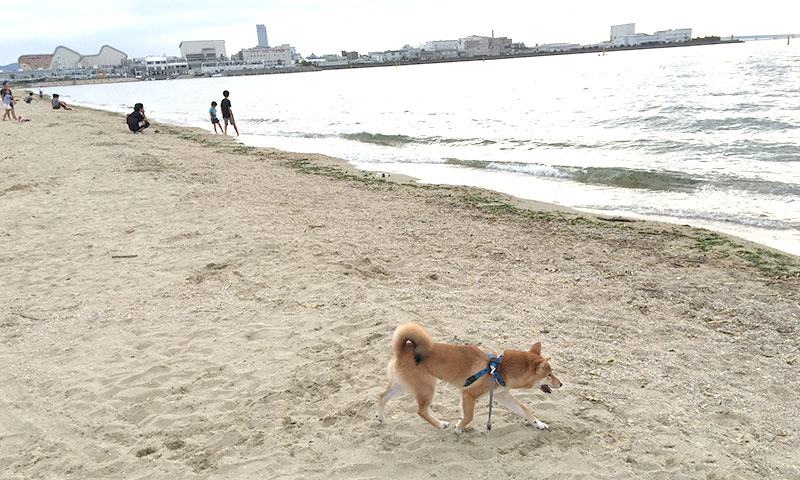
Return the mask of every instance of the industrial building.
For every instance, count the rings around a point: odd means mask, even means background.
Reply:
[[[459,50],[463,51],[467,57],[482,56],[497,56],[509,54],[512,40],[506,37],[493,37],[472,36],[459,39]]]
[[[182,41],[179,45],[181,56],[185,58],[190,68],[194,69],[199,67],[205,62],[216,62],[227,58],[224,40],[197,40],[193,41]]]
[[[459,48],[459,40],[439,40],[437,41],[427,41],[423,47],[426,51],[430,52],[434,52],[457,51]]]
[[[147,77],[154,78],[175,77],[181,75],[188,74],[189,67],[187,63],[184,59],[172,56],[149,56],[144,58],[145,72]]]
[[[19,69],[24,71],[37,70],[49,70],[52,62],[53,56],[52,54],[30,54],[26,55],[23,55],[18,58]]]
[[[692,29],[688,28],[682,29],[657,31],[652,35],[640,33],[635,33],[635,23],[628,23],[630,24],[615,25],[611,27],[610,36],[610,46],[636,46],[655,43],[676,43],[687,42],[691,40]]]
[[[20,56],[18,59],[19,68],[24,71],[29,70],[73,70],[83,68],[99,68],[111,66],[119,66],[128,58],[127,54],[115,48],[108,45],[103,45],[97,54],[84,56],[76,51],[64,46],[59,46],[54,50],[53,54],[29,54]]]
[[[128,57],[128,55],[117,49],[108,45],[103,45],[97,55],[87,55],[82,57],[81,64],[84,68],[100,68],[106,66],[120,66]]]
[[[293,49],[289,44],[285,44],[278,47],[257,47],[241,50],[242,61],[247,64],[253,64],[258,63],[268,67],[285,66],[289,66],[293,64]]]
[[[610,36],[610,40],[612,44],[621,44],[624,40],[625,37],[635,35],[635,23],[629,23],[627,24],[615,25],[611,26]]]

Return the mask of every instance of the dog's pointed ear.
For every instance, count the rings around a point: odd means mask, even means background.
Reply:
[[[541,342],[537,342],[531,347],[530,352],[536,354],[536,355],[540,355],[541,353]]]
[[[539,371],[543,371],[547,368],[548,364],[548,361],[552,358],[550,357],[546,357],[548,358],[544,358],[538,365],[537,370]]]

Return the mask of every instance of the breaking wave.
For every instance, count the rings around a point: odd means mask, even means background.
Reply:
[[[413,144],[432,145],[438,144],[457,145],[485,145],[494,144],[495,141],[475,138],[449,138],[437,136],[423,137],[418,137],[399,134],[388,134],[363,132],[357,133],[346,133],[339,135],[343,138],[347,140],[384,146],[391,146],[400,147]]]
[[[609,186],[622,188],[664,191],[691,192],[703,188],[721,191],[740,191],[762,195],[781,196],[800,196],[800,185],[766,180],[750,179],[729,175],[725,176],[709,177],[692,176],[683,172],[655,171],[615,167],[592,167],[584,168],[568,166],[554,166],[532,163],[516,163],[475,160],[465,160],[454,158],[446,158],[444,163],[470,168],[505,171],[540,177],[559,178],[589,184]]]
[[[622,168],[608,168],[596,167],[584,168],[565,166],[552,166],[530,163],[515,163],[463,160],[452,158],[448,158],[445,163],[467,167],[506,171],[542,177],[561,178],[583,183],[639,189],[678,191],[686,191],[693,190],[704,182],[678,172],[650,171]]]

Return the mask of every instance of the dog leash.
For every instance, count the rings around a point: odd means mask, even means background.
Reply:
[[[497,371],[499,364],[502,359],[502,355],[495,358],[492,354],[487,352],[489,359],[488,367],[468,378],[465,383],[465,387],[469,386],[484,374],[489,373],[491,378],[490,383],[489,412],[489,417],[487,425],[487,430],[491,430],[491,417],[493,401],[493,394],[495,383],[505,387],[506,384],[500,377]]]
[[[490,356],[490,369],[489,374],[493,377],[490,381],[491,387],[490,385],[489,408],[487,426],[487,431],[491,431],[492,426],[491,423],[491,419],[493,403],[493,394],[495,382],[494,379],[496,376],[496,364],[491,363],[491,354]]]

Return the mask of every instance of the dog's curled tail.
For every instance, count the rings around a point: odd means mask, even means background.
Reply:
[[[406,342],[411,342],[414,346],[414,359],[418,364],[430,354],[433,348],[433,342],[430,336],[422,326],[416,323],[407,323],[400,326],[395,330],[392,343],[395,356],[400,356],[405,348]]]

